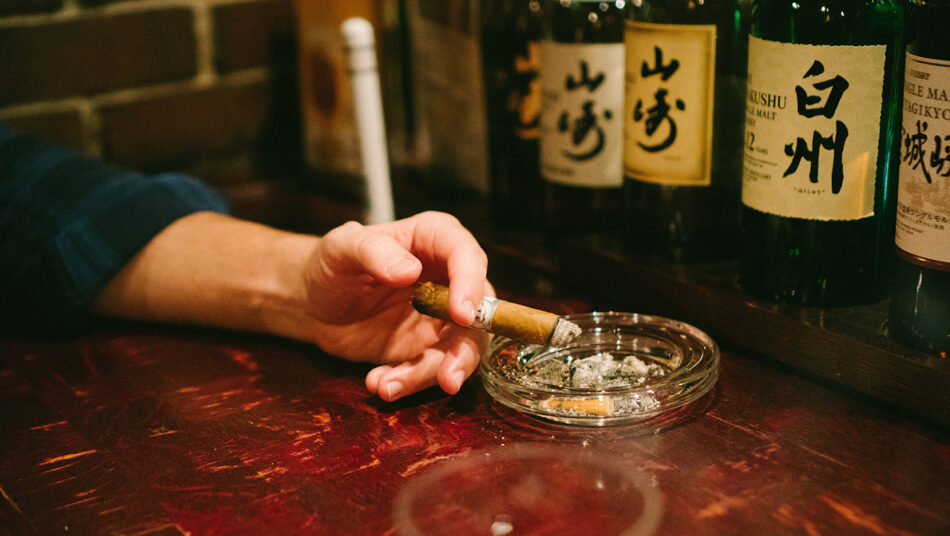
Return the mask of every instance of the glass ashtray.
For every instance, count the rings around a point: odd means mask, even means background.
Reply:
[[[461,455],[431,467],[410,481],[398,493],[393,505],[393,520],[399,536],[448,536],[465,535],[504,536],[508,535],[647,536],[654,534],[662,519],[663,503],[661,494],[653,479],[632,467],[630,463],[605,453],[584,448],[526,443],[488,449]]]
[[[720,354],[717,345],[706,333],[687,323],[663,317],[621,312],[596,312],[564,316],[582,329],[582,334],[567,347],[557,348],[519,343],[502,336],[495,336],[481,361],[480,370],[483,384],[492,397],[500,403],[523,413],[566,424],[596,426],[634,423],[651,419],[700,399],[714,386],[718,378]]]

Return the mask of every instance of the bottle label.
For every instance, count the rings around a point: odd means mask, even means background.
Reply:
[[[930,260],[946,264],[942,266],[925,265],[950,271],[950,61],[926,58],[906,53],[901,145],[901,157],[898,192],[898,203],[895,241],[899,249],[919,259],[908,259],[921,265]]]
[[[514,57],[514,82],[509,101],[510,111],[516,120],[514,132],[517,137],[524,140],[539,140],[539,133],[541,98],[540,81],[538,80],[539,52],[540,43],[536,41],[527,41],[523,55],[519,54]]]
[[[711,154],[715,82],[716,25],[687,25],[657,24],[627,21],[625,34],[626,62],[623,169],[626,176],[645,182],[673,185],[709,186],[711,179]]]
[[[749,44],[749,62],[743,171],[742,203],[750,208],[775,215],[814,220],[855,220],[873,216],[886,45],[853,46],[809,45],[773,42],[751,36]]]
[[[592,187],[618,187],[622,185],[622,164],[621,160],[622,134],[624,47],[622,43],[598,44],[568,44],[543,41],[541,45],[540,74],[542,97],[540,153],[542,175],[549,181],[570,185]]]

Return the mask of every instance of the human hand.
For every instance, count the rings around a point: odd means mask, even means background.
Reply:
[[[476,366],[489,337],[484,332],[462,328],[473,323],[476,303],[494,292],[486,280],[487,258],[470,232],[449,214],[429,212],[401,220],[367,227],[351,221],[320,237],[287,232],[215,213],[196,213],[179,219],[157,234],[109,283],[96,298],[93,311],[101,315],[264,332],[318,344],[325,352],[352,360],[379,363],[366,377],[366,387],[385,400],[393,400],[438,383],[447,392],[454,395]],[[449,284],[449,312],[456,324],[421,315],[410,304],[411,285],[419,279]]]
[[[326,234],[312,252],[305,277],[306,309],[312,320],[314,342],[328,353],[351,360],[379,363],[366,377],[366,388],[388,402],[438,383],[448,394],[456,394],[464,381],[474,370],[490,336],[482,332],[461,327],[470,325],[474,319],[476,305],[483,297],[495,294],[486,279],[487,257],[474,238],[454,217],[444,213],[426,212],[398,221],[370,226],[352,222],[343,225]],[[410,304],[411,285],[420,280],[448,283],[450,289],[449,312],[458,325],[421,315]]]

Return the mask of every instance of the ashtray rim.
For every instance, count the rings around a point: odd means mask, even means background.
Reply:
[[[601,389],[589,389],[570,386],[555,388],[514,382],[496,369],[491,359],[497,353],[515,343],[506,337],[497,336],[482,355],[479,366],[483,385],[496,401],[521,412],[562,423],[599,426],[644,421],[697,400],[707,393],[717,382],[721,355],[717,344],[709,335],[692,324],[662,316],[608,310],[564,315],[565,319],[575,322],[587,329],[597,325],[633,328],[640,327],[660,330],[656,333],[668,333],[673,335],[667,342],[677,344],[677,337],[683,338],[684,349],[689,344],[697,345],[703,352],[692,362],[688,362],[661,377],[648,380],[638,385],[618,386]],[[613,409],[613,401],[625,400],[648,400],[657,404],[642,410],[613,415],[594,415],[541,407],[545,400],[558,401],[557,408],[565,407],[562,401],[593,400],[607,401]],[[556,352],[559,350],[547,348],[545,352]]]

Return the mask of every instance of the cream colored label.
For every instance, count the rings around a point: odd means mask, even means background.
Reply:
[[[950,61],[929,59],[907,53],[906,60],[903,100],[903,112],[896,237],[897,246],[908,253],[931,260],[950,264]]]
[[[781,43],[750,37],[742,198],[745,205],[757,210],[781,216],[817,220],[855,220],[873,215],[885,55],[885,45],[855,46],[819,46]]]
[[[540,154],[542,175],[549,181],[576,186],[601,187],[619,187],[622,183],[621,155],[622,135],[624,44],[563,44],[546,41],[541,43],[540,73],[542,96]]]
[[[675,185],[709,186],[711,178],[711,149],[715,80],[716,25],[677,25],[644,23],[627,21],[625,35],[626,61],[623,165],[625,175],[644,182]]]

